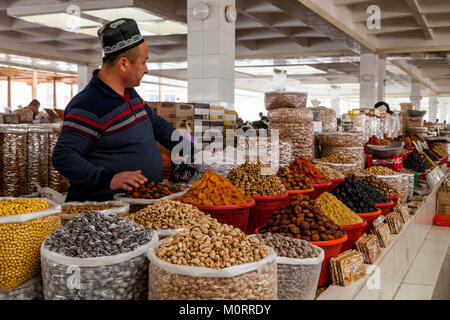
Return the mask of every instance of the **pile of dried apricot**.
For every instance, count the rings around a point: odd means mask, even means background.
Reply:
[[[178,200],[184,203],[195,205],[205,205],[209,206],[224,205],[234,205],[245,204],[253,201],[251,196],[247,195],[240,189],[236,187],[226,178],[220,175],[216,174],[212,169],[203,174],[202,178],[192,184],[192,188],[185,194],[181,197]]]

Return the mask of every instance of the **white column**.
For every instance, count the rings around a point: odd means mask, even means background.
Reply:
[[[37,99],[37,95],[38,79],[38,72],[35,70],[33,70],[32,81],[32,99]]]
[[[377,102],[380,101],[384,101],[385,99],[385,88],[386,68],[386,57],[384,56],[379,56],[378,63],[378,89]]]
[[[449,105],[449,98],[441,98],[441,100],[439,104],[439,113],[438,120],[439,118],[439,123],[443,123],[445,119],[446,121],[447,119],[447,125],[449,122],[448,116],[449,112],[448,113]]]
[[[213,105],[221,105],[228,109],[234,109],[234,83],[235,79],[234,72],[235,48],[235,23],[226,21],[225,7],[235,5],[235,0],[187,0],[188,36],[187,50],[188,56],[188,101],[209,103]],[[204,3],[208,5],[209,9],[209,16],[203,20],[198,20],[193,14],[193,9],[200,3]]]
[[[420,110],[421,104],[421,98],[422,100],[421,91],[421,83],[414,79],[412,79],[411,82],[411,95],[410,99],[412,104],[413,102],[414,106],[414,110]]]
[[[95,65],[78,65],[78,91],[81,92],[90,81],[91,80],[93,71],[99,67]]]
[[[379,56],[375,54],[371,53],[364,53],[360,55],[360,107],[373,107],[378,100],[379,72]]]
[[[437,118],[438,104],[438,97],[435,95],[430,95],[429,98],[428,122],[435,122]]]
[[[340,107],[340,86],[333,85],[331,86],[330,97],[331,95],[330,102],[331,108],[336,111],[336,116],[339,117],[341,116]]]

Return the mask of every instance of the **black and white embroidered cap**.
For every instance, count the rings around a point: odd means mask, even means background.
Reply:
[[[98,30],[98,37],[103,50],[103,58],[113,54],[118,54],[134,48],[144,42],[144,38],[140,33],[138,26],[135,20],[126,18],[121,18],[108,23]]]

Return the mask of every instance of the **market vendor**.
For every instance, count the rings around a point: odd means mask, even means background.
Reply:
[[[112,199],[115,193],[128,191],[149,181],[161,182],[163,175],[163,166],[160,152],[157,145],[157,141],[170,150],[179,143],[187,144],[193,152],[193,146],[177,132],[175,142],[171,138],[175,128],[151,109],[133,88],[139,86],[142,78],[147,72],[148,48],[134,20],[125,18],[116,20],[105,25],[97,32],[103,49],[103,64],[100,70],[94,70],[91,82],[71,100],[65,110],[63,126],[53,154],[53,166],[70,180],[70,187],[66,201],[104,201]]]

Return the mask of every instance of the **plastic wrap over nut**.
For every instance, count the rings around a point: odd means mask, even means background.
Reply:
[[[0,217],[0,261],[5,264],[0,269],[0,289],[7,290],[11,290],[19,286],[36,275],[40,272],[40,247],[45,238],[50,234],[56,231],[61,225],[61,221],[59,215],[61,207],[46,199],[41,199],[47,201],[51,207],[50,209],[24,214]],[[16,198],[0,198],[0,201],[5,200],[12,200]],[[10,244],[16,244],[15,250],[10,248]]]
[[[0,196],[9,196],[18,197],[26,194],[26,188],[27,144],[27,132],[26,125],[0,125]]]
[[[322,146],[347,147],[362,147],[365,142],[363,139],[363,132],[329,132],[327,133],[319,133],[319,144]]]
[[[337,130],[337,119],[335,110],[324,107],[314,107],[312,110],[317,111],[317,115],[314,119],[314,121],[318,121],[322,122],[322,132],[336,132]]]
[[[295,158],[301,155],[305,156],[306,158],[311,159],[314,157],[314,128],[312,122],[288,123],[282,123],[270,122],[269,126],[270,134],[273,138],[274,130],[278,130],[279,139],[282,140],[288,140],[288,139],[292,141],[292,153]]]
[[[48,187],[48,170],[49,130],[48,126],[42,125],[30,125],[27,129],[27,164],[26,168],[27,176],[27,188],[25,193],[30,194],[37,191],[35,183],[42,187]]]
[[[325,162],[321,162],[314,159],[314,160],[311,161],[315,164],[318,164],[328,166],[338,170],[343,173],[346,177],[350,178],[360,167],[359,167],[357,162],[356,162],[352,164],[341,164]]]
[[[342,147],[326,146],[322,146],[321,157],[324,157],[333,155],[333,154],[344,157],[352,161],[352,162],[357,164],[357,169],[363,169],[364,167],[364,147]]]
[[[273,109],[268,111],[268,116],[269,122],[286,123],[309,122],[313,121],[313,111],[309,108],[279,108]]]
[[[43,293],[42,278],[40,272],[39,274],[14,289],[9,291],[0,289],[0,300],[44,300]]]
[[[307,92],[266,92],[265,95],[265,106],[267,110],[271,110],[271,109],[291,107],[292,108],[299,108],[306,107],[307,99]]]
[[[68,191],[69,187],[69,182],[67,178],[66,178],[59,172],[53,167],[52,161],[52,157],[53,151],[56,145],[60,132],[60,125],[52,125],[49,134],[49,140],[48,147],[49,145],[48,158],[48,186],[53,189],[61,193]]]
[[[215,269],[170,264],[157,258],[154,252],[155,246],[148,251],[148,257],[150,261],[149,268],[149,291],[148,296],[149,300],[277,300],[277,265],[275,261],[276,255],[272,248],[269,256],[257,262],[234,266],[219,270]]]
[[[146,257],[146,252],[151,245],[158,241],[158,235],[153,230],[153,236],[151,241],[147,244],[137,248],[133,251],[113,256],[90,258],[85,259],[69,257],[47,250],[42,243],[41,252],[42,273],[43,281],[43,290],[45,300],[146,300],[148,289],[148,261]]]

